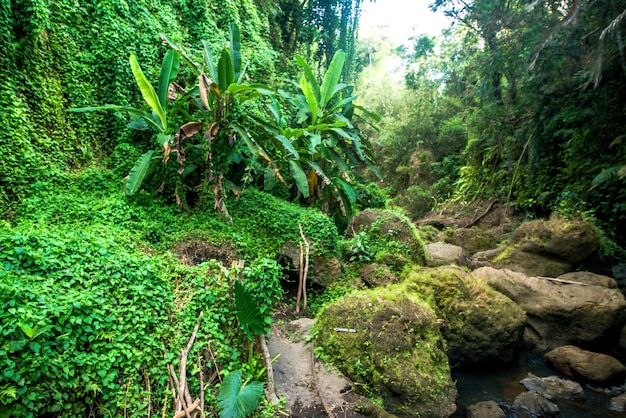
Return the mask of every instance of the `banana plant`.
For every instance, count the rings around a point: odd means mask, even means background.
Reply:
[[[129,58],[130,67],[145,104],[140,108],[108,104],[103,106],[76,108],[67,110],[71,112],[112,111],[121,111],[129,113],[131,121],[127,126],[132,129],[141,130],[152,129],[155,133],[156,149],[148,151],[139,157],[129,175],[125,193],[132,195],[138,190],[154,162],[160,158],[166,163],[172,150],[179,153],[178,159],[181,165],[184,161],[184,151],[181,144],[182,140],[192,136],[200,131],[201,124],[196,121],[190,121],[172,130],[172,121],[180,114],[186,112],[185,108],[188,104],[190,98],[188,94],[182,95],[172,94],[171,86],[178,74],[180,57],[177,51],[169,50],[164,57],[160,70],[157,91],[150,83],[144,73],[135,55],[131,54]],[[162,156],[154,155],[162,151]]]
[[[273,124],[263,124],[264,128],[274,136],[276,147],[282,149],[287,157],[287,163],[297,188],[304,198],[312,198],[325,186],[331,186],[339,196],[347,212],[351,212],[352,205],[358,199],[358,193],[349,182],[349,173],[357,167],[368,166],[379,176],[367,140],[352,122],[355,109],[360,111],[367,120],[379,121],[381,117],[354,103],[358,96],[353,95],[353,87],[339,82],[345,61],[345,53],[340,50],[334,56],[320,84],[309,66],[301,56],[296,55],[296,61],[303,72],[298,83],[294,83],[297,89],[296,94],[280,91],[280,96],[296,110],[295,120],[288,124],[278,100],[273,100],[268,106],[274,118]],[[272,178],[273,171],[267,170],[265,186],[273,184]]]

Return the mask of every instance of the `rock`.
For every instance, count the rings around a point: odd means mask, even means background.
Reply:
[[[615,397],[611,398],[610,401],[609,406],[609,410],[616,412],[626,412],[626,394],[622,394],[622,395]]]
[[[512,406],[524,414],[524,412],[534,418],[546,418],[557,417],[560,415],[560,411],[557,405],[551,402],[536,392],[526,392],[519,395],[515,400]]]
[[[596,274],[591,272],[583,271],[577,272],[572,272],[564,274],[558,277],[558,279],[577,282],[592,285],[600,286],[612,289],[617,289],[618,287],[617,282],[612,278],[607,276]]]
[[[569,344],[583,344],[596,342],[621,328],[624,322],[626,303],[624,296],[617,290],[598,286],[585,286],[560,283],[528,276],[508,270],[499,270],[489,267],[482,267],[473,272],[476,276],[484,278],[490,286],[502,293],[519,305],[527,313],[527,322],[524,337],[525,342],[543,351]]]
[[[340,261],[337,257],[326,255],[322,256],[316,256],[312,257],[312,262],[308,277],[312,282],[325,287],[336,281],[341,275],[342,270]]]
[[[433,267],[457,264],[462,266],[465,252],[461,247],[455,245],[438,242],[435,243],[428,244],[425,246],[426,266]]]
[[[626,369],[620,361],[609,355],[587,351],[571,345],[567,345],[555,349],[547,353],[544,357],[547,363],[559,372],[571,377],[583,378],[584,380],[599,384],[609,384],[623,379],[626,374]]]
[[[360,270],[360,276],[364,283],[370,287],[375,287],[384,286],[393,283],[397,283],[398,279],[396,275],[384,264],[363,264]]]
[[[443,340],[433,312],[414,295],[407,293],[403,285],[391,285],[385,287],[351,293],[330,304],[319,313],[316,322],[316,346],[331,360],[334,365],[354,382],[366,385],[382,399],[384,409],[392,414],[408,417],[449,417],[455,410],[456,389],[451,377]]]
[[[337,257],[326,255],[320,256],[312,256],[309,271],[308,278],[311,282],[324,287],[328,286],[339,278],[341,274],[341,264]],[[288,242],[280,248],[280,255],[286,262],[288,268],[296,271],[300,269],[300,248]]]
[[[505,414],[495,401],[485,401],[469,406],[467,409],[467,418],[506,418]]]
[[[581,220],[570,220],[554,217],[549,220],[541,220],[523,223],[514,233],[504,249],[496,254],[490,254],[488,260],[493,267],[518,271],[531,276],[540,276],[557,277],[575,269],[575,266],[596,254],[600,247],[599,237],[592,224]],[[477,259],[484,256],[484,254],[476,254],[473,258]]]
[[[445,241],[465,249],[468,254],[474,254],[481,251],[485,251],[495,247],[499,240],[498,235],[491,231],[487,231],[477,228],[458,228],[447,230],[445,234]]]
[[[440,321],[442,333],[447,343],[447,352],[452,368],[471,368],[497,365],[510,362],[513,358],[517,347],[520,342],[526,320],[524,312],[508,298],[490,288],[483,280],[458,267],[449,266],[429,269],[414,269],[406,273],[404,284],[409,292],[428,301]]]
[[[387,211],[377,211],[368,209],[353,217],[348,227],[346,237],[348,239],[352,238],[358,233],[363,232],[367,234],[371,243],[371,246],[376,248],[377,252],[376,256],[377,260],[382,260],[388,254],[402,253],[410,262],[422,265],[425,259],[423,245],[418,236],[414,226],[409,219]]]
[[[521,380],[520,382],[529,392],[537,392],[549,400],[556,399],[581,400],[585,398],[584,392],[582,387],[579,383],[569,380],[560,378],[556,376],[551,376],[540,378],[530,373],[529,373],[527,378]]]
[[[550,220],[541,220],[524,223],[513,234],[512,241],[521,245],[520,249],[525,252],[553,257],[572,264],[580,262],[587,258],[600,248],[599,237],[593,225],[589,222],[581,220],[569,220],[553,216]]]

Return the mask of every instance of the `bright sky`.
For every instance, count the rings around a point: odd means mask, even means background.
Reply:
[[[401,45],[412,36],[427,33],[431,35],[439,35],[441,30],[449,26],[451,21],[441,13],[433,13],[428,6],[433,0],[378,0],[374,3],[364,0],[362,4],[362,13],[359,22],[360,27],[364,30],[371,28],[375,28],[387,35],[396,45]]]

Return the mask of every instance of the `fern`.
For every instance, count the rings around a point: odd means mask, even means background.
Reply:
[[[7,384],[0,386],[0,405],[7,405],[16,399],[17,399],[17,390],[14,386]]]
[[[592,181],[592,189],[618,176],[619,174],[626,166],[616,165],[603,170],[597,175],[596,175]]]

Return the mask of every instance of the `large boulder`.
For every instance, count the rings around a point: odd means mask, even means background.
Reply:
[[[384,286],[389,284],[398,283],[398,278],[396,275],[387,265],[374,263],[375,264],[366,264],[362,265],[359,272],[362,280],[368,287],[375,287]]]
[[[592,285],[566,284],[535,277],[529,277],[524,274],[507,270],[498,270],[491,267],[483,267],[473,271],[476,276],[484,278],[490,286],[502,293],[519,305],[527,313],[527,322],[523,340],[538,349],[547,350],[563,345],[572,344],[587,344],[600,341],[613,333],[617,335],[625,319],[626,300],[618,290]]]
[[[475,254],[473,258],[479,260],[485,257],[494,268],[504,268],[525,273],[530,276],[542,276],[555,277],[574,270],[577,265],[596,254],[600,248],[600,240],[595,228],[591,223],[580,220],[572,220],[554,217],[549,220],[540,220],[523,223],[513,234],[506,246],[501,247],[499,252],[479,253]]]
[[[423,245],[414,226],[408,218],[388,211],[377,211],[368,209],[353,217],[347,229],[346,238],[351,239],[360,234],[364,236],[377,261],[381,261],[395,268],[402,267],[408,263],[424,264],[425,258]],[[397,254],[401,254],[404,261],[398,260]]]
[[[404,286],[392,285],[385,287],[351,293],[329,305],[319,313],[316,322],[316,344],[328,359],[353,381],[368,387],[369,391],[382,399],[385,410],[400,416],[411,417],[448,417],[455,412],[456,389],[450,375],[450,370],[444,347],[444,343],[433,311],[416,296],[406,292]]]
[[[558,371],[568,376],[579,378],[598,384],[609,384],[618,382],[623,380],[626,375],[626,369],[620,361],[611,356],[605,354],[588,351],[571,345],[567,345],[555,349],[545,354],[544,358],[546,362]]]
[[[513,406],[517,411],[516,417],[541,418],[555,418],[560,416],[560,410],[556,404],[548,400],[537,392],[525,392],[516,397]]]
[[[523,310],[508,298],[487,286],[485,281],[459,267],[449,266],[429,269],[413,269],[408,272],[404,283],[409,291],[429,302],[441,324],[442,333],[447,343],[447,352],[452,368],[467,368],[492,366],[509,362],[513,359],[515,351],[521,340],[526,320]]]
[[[500,408],[496,402],[492,400],[493,401],[485,401],[477,403],[472,405],[467,408],[467,418],[506,418],[504,411]]]
[[[426,266],[433,267],[451,265],[463,265],[464,263],[465,250],[459,246],[440,242],[436,242],[425,245]]]

